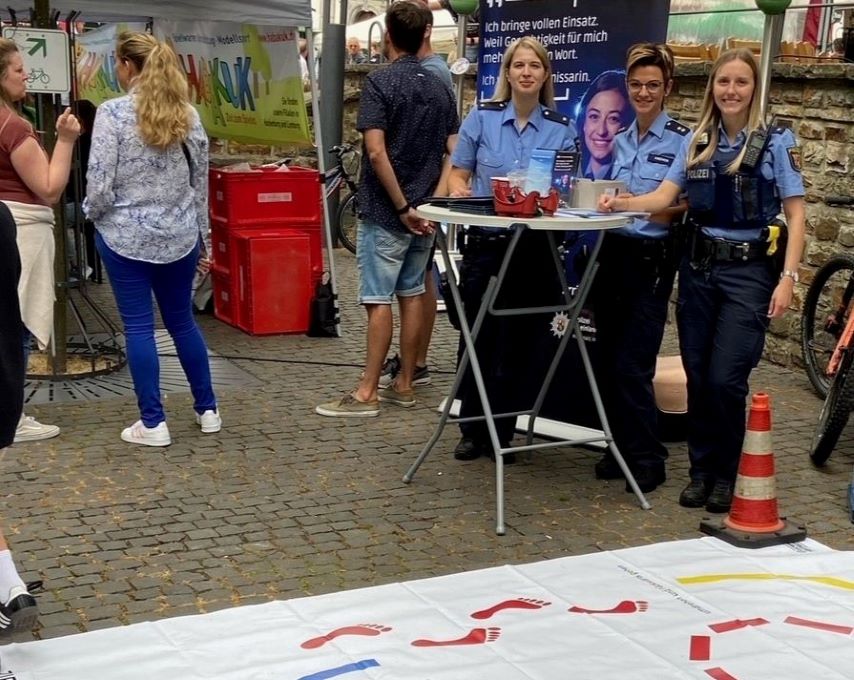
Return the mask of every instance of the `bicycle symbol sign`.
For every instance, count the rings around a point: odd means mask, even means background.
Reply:
[[[27,73],[27,90],[33,93],[68,93],[71,88],[70,66],[68,37],[64,31],[58,30],[23,28],[7,26],[2,28],[2,37],[13,40],[17,44]]]
[[[50,76],[41,68],[32,68],[27,76],[28,85],[38,82],[46,85],[50,83]]]

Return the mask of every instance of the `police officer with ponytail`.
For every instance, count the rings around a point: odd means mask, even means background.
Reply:
[[[713,65],[696,130],[687,140],[659,188],[650,194],[630,197],[602,197],[598,206],[604,211],[639,210],[654,213],[672,204],[684,189],[689,201],[688,220],[693,227],[688,248],[679,270],[679,295],[677,316],[682,357],[688,380],[690,482],[678,498],[683,507],[705,507],[708,512],[729,511],[745,430],[745,412],[749,373],[760,360],[769,319],[782,316],[791,303],[804,241],[804,192],[798,147],[790,129],[766,127],[760,113],[758,69],[750,50],[738,49],[724,52]],[[782,208],[788,228],[786,247],[778,236],[778,216]]]

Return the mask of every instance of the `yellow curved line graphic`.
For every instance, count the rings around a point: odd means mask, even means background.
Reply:
[[[688,585],[710,583],[732,580],[776,580],[799,581],[809,581],[840,589],[854,591],[854,582],[833,576],[804,576],[784,574],[758,573],[736,573],[732,574],[712,574],[683,577],[677,577],[677,583]]]

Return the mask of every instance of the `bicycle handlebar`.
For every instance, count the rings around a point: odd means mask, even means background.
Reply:
[[[824,200],[825,204],[832,206],[844,206],[851,207],[854,203],[854,197],[850,196],[827,196]]]
[[[349,152],[353,151],[352,145],[346,144],[336,145],[330,148],[329,152],[334,154],[340,158],[340,157]]]

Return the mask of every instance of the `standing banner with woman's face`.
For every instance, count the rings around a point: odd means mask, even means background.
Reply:
[[[478,99],[487,99],[492,96],[500,71],[502,56],[507,46],[515,39],[530,34],[544,44],[552,61],[556,106],[561,112],[575,119],[581,143],[583,174],[591,178],[607,178],[616,132],[634,119],[625,86],[624,66],[627,48],[640,41],[663,42],[666,38],[670,0],[480,0],[480,49],[478,59]]]
[[[590,179],[609,178],[617,133],[632,122],[634,115],[626,88],[625,63],[628,48],[638,42],[665,42],[671,0],[480,0],[480,48],[478,60],[478,99],[491,98],[500,74],[502,57],[507,45],[521,36],[532,35],[544,44],[551,60],[557,109],[576,121],[581,159],[580,174]],[[540,415],[557,421],[599,428],[600,424],[586,379],[580,355],[570,341]],[[537,389],[568,325],[566,313],[557,313],[550,321],[549,327],[532,327],[531,344],[533,357],[543,357],[541,364],[532,366],[528,376]],[[564,244],[566,275],[570,286],[578,284],[598,232],[573,232]],[[589,300],[580,317],[582,331],[588,342],[588,351],[595,367],[597,363],[595,310]]]

